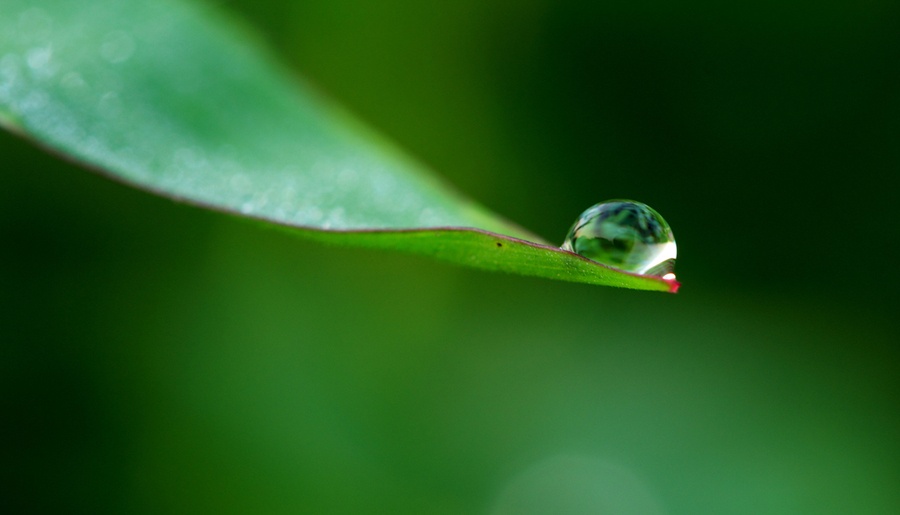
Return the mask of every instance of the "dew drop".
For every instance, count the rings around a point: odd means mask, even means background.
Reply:
[[[633,273],[658,276],[670,281],[676,277],[673,273],[676,255],[676,246],[672,231],[661,215],[645,204],[628,200],[611,200],[596,204],[582,213],[569,232],[562,246],[563,250],[571,251],[594,261]]]

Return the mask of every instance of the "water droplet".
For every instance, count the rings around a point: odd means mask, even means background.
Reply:
[[[570,230],[562,246],[563,250],[574,252],[591,260],[633,273],[657,276],[670,280],[675,278],[673,271],[676,255],[676,245],[671,229],[659,213],[643,203],[627,200],[610,200],[594,205],[581,215]]]

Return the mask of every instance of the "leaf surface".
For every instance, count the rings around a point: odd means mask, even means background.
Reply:
[[[557,249],[455,192],[429,171],[329,101],[276,62],[245,28],[209,6],[174,0],[150,0],[73,2],[69,0],[3,0],[4,14],[0,19],[0,123],[53,151],[118,180],[178,200],[281,226],[304,237],[336,243],[408,251],[472,267],[548,278],[649,290],[675,291],[677,282],[626,273]]]

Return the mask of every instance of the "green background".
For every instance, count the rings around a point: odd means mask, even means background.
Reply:
[[[125,188],[66,164],[5,133],[0,138],[0,392],[7,431],[0,502],[23,512],[167,512],[527,514],[532,513],[895,513],[900,510],[900,331],[897,323],[900,131],[900,5],[889,1],[711,3],[463,0],[452,2],[321,0],[313,2],[222,2],[249,22],[290,65],[473,198],[552,241],[560,241],[579,212],[601,199],[625,197],[647,202],[667,218],[679,243],[681,294],[663,295],[484,273],[399,254],[322,246]]]

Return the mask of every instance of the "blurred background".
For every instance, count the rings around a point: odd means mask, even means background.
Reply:
[[[81,170],[5,133],[0,134],[0,396],[7,436],[2,461],[2,501],[20,512],[91,513],[289,513],[498,514],[899,513],[900,499],[900,325],[897,321],[900,139],[900,4],[886,0],[823,2],[600,2],[583,0],[329,1],[220,0],[292,67],[483,205],[558,243],[581,211],[599,200],[628,197],[650,204],[668,220],[679,244],[679,295],[647,293],[484,273],[405,255],[319,245],[132,190]]]

